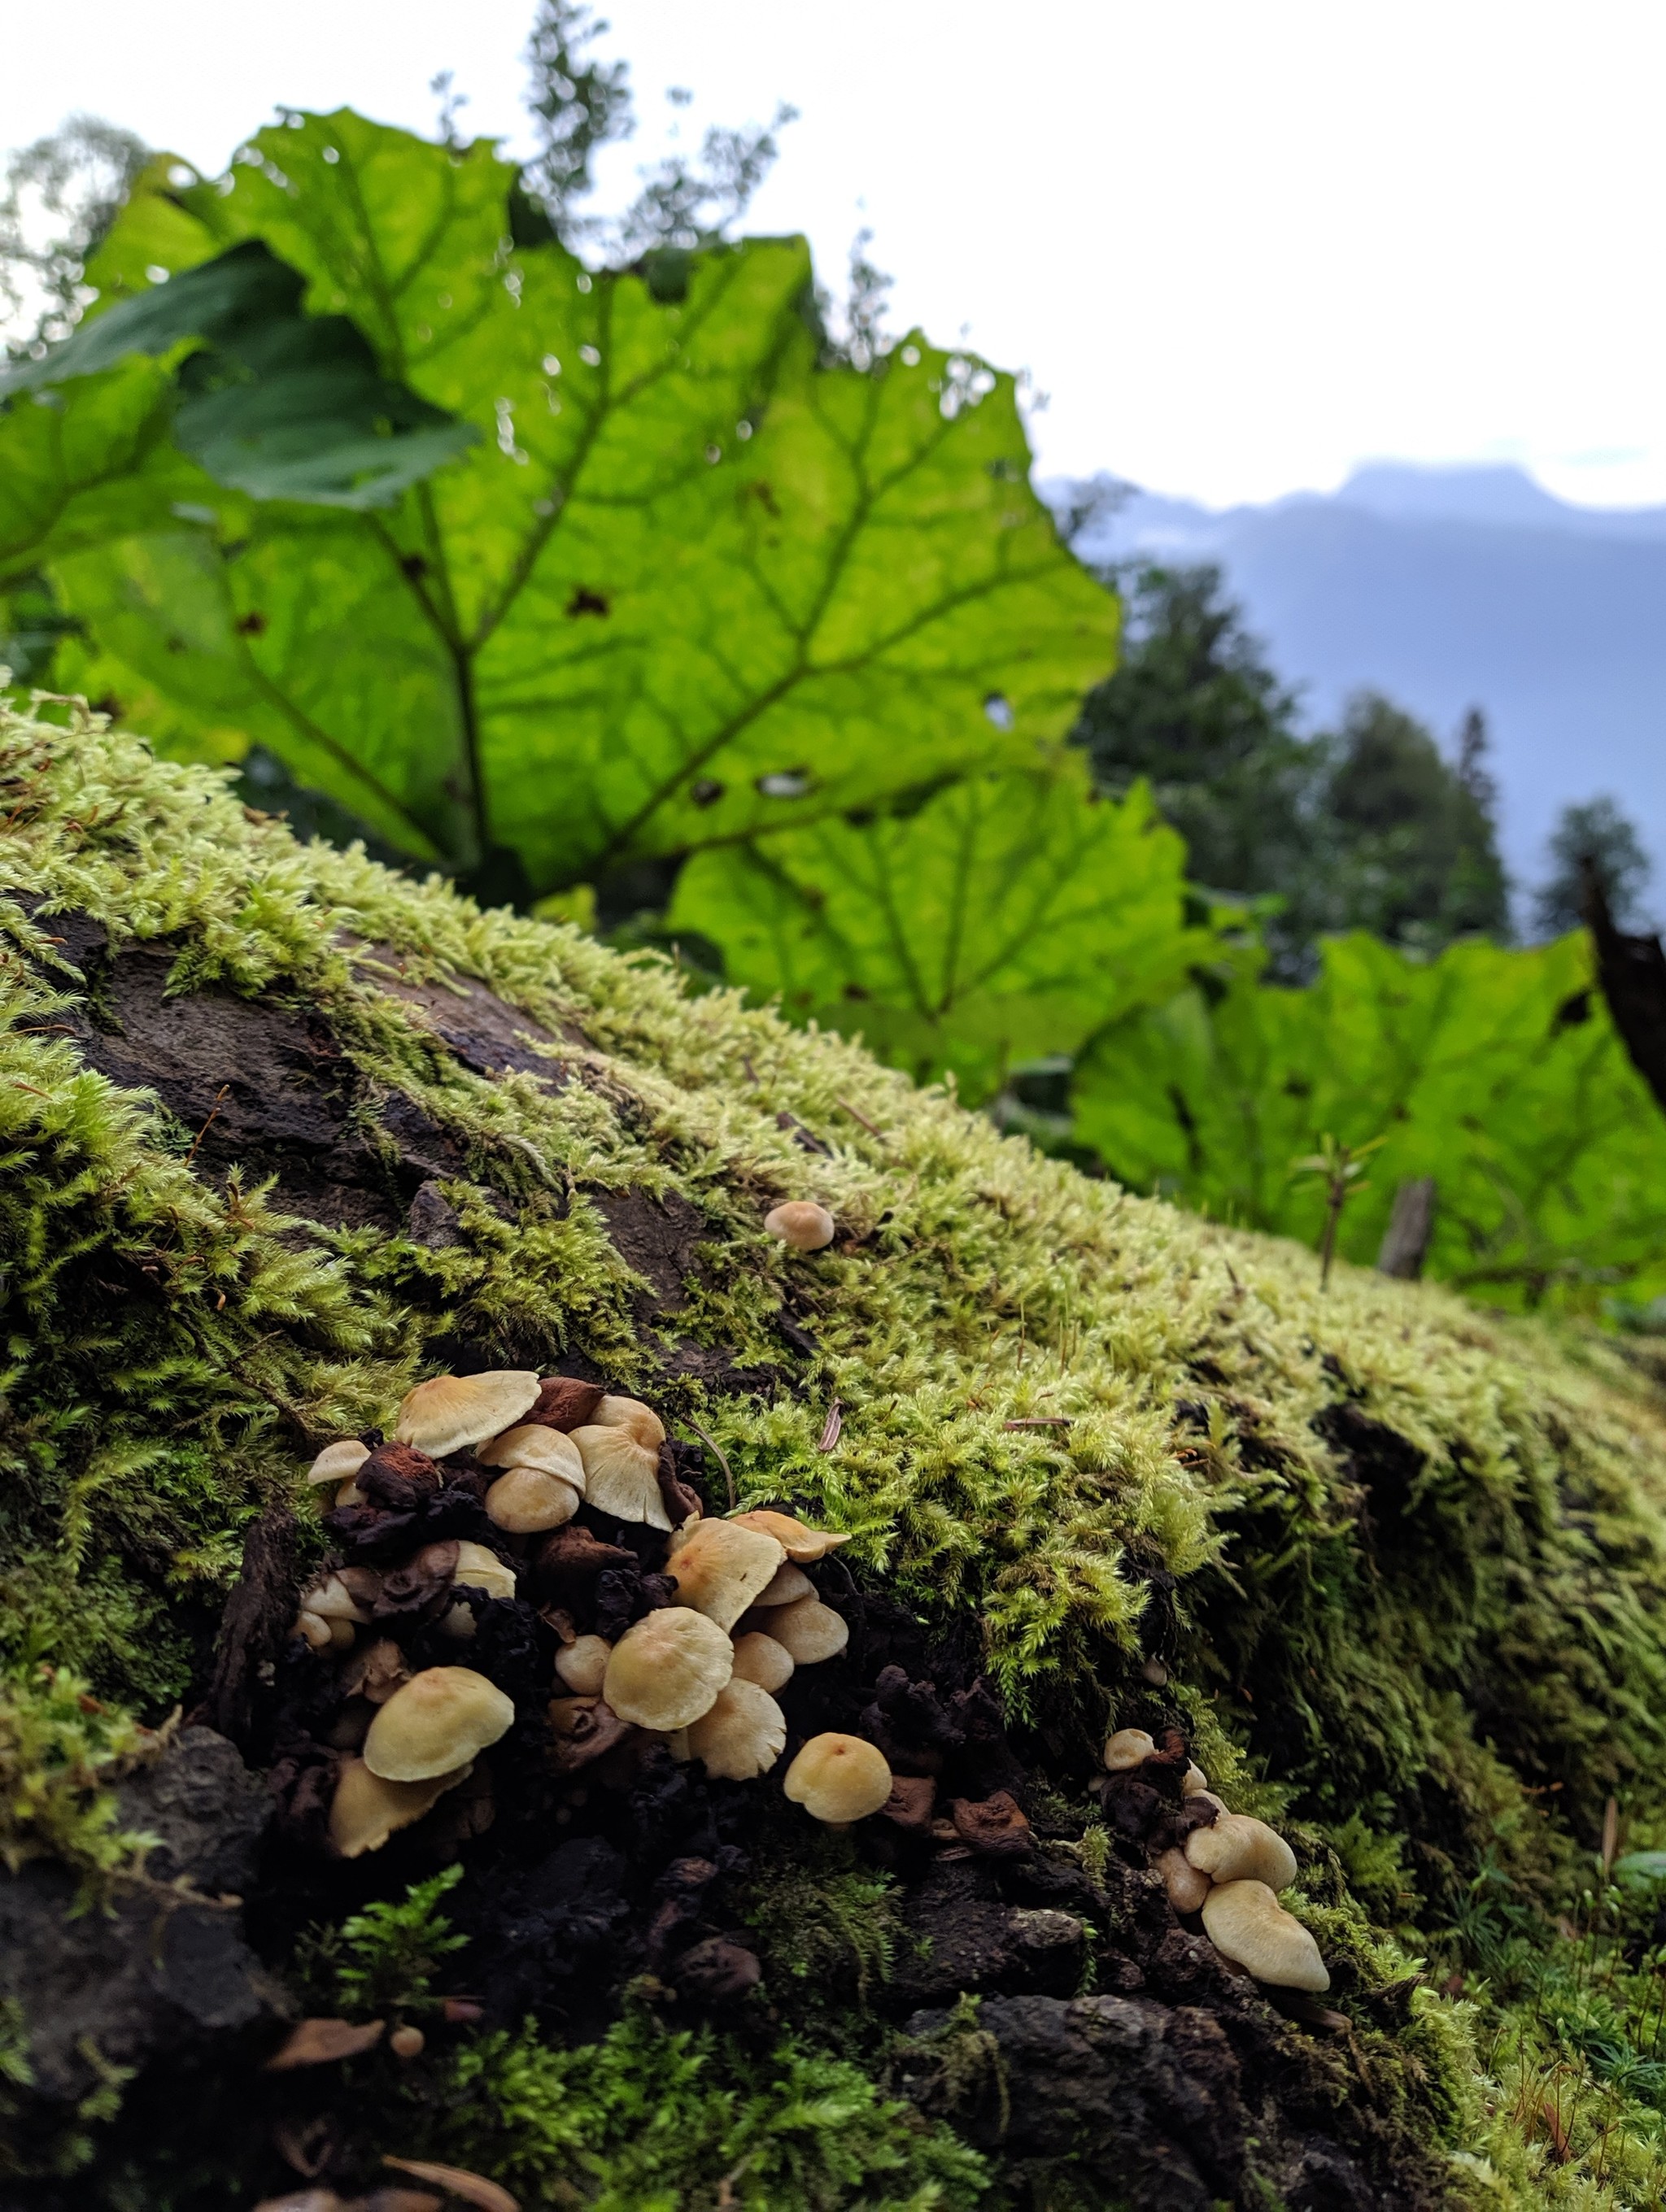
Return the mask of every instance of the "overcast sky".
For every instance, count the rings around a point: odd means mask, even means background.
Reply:
[[[677,117],[665,90],[693,88],[683,128],[767,118],[779,98],[801,111],[748,227],[809,233],[824,277],[839,285],[852,233],[871,225],[874,258],[896,276],[894,319],[1031,373],[1051,402],[1032,425],[1044,471],[1114,473],[1217,504],[1335,484],[1359,459],[1519,459],[1563,496],[1605,504],[1666,501],[1666,131],[1661,125],[1666,14],[1655,0],[610,0],[611,47],[631,59],[642,125],[608,181],[618,198]],[[294,0],[264,9],[216,0],[62,0],[47,8],[10,0],[0,83],[0,144],[25,142],[78,108],[102,113],[213,171],[276,105],[355,107],[416,128],[432,125],[431,76],[448,67],[468,100],[463,126],[526,145],[520,104],[530,0]]]

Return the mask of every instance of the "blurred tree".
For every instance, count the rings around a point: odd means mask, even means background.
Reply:
[[[86,263],[108,229],[149,155],[143,143],[131,133],[94,117],[76,114],[56,131],[8,155],[0,185],[0,333],[11,356],[65,337],[79,320],[88,297],[83,283]]]
[[[1219,893],[1276,896],[1280,905],[1266,923],[1273,975],[1286,981],[1310,977],[1319,934],[1363,927],[1397,943],[1432,949],[1467,933],[1508,936],[1508,889],[1495,838],[1496,792],[1487,767],[1487,734],[1479,709],[1466,717],[1454,766],[1422,726],[1374,692],[1355,696],[1337,733],[1305,738],[1296,730],[1297,696],[1273,672],[1214,568],[1134,563],[1112,572],[1128,608],[1125,647],[1119,669],[1085,699],[1076,732],[1104,788],[1120,793],[1140,775],[1150,781],[1162,811],[1187,840],[1192,878]]]
[[[1583,871],[1587,860],[1596,868],[1614,925],[1624,932],[1648,927],[1640,902],[1653,871],[1635,826],[1610,796],[1600,796],[1590,801],[1564,807],[1548,843],[1554,872],[1534,893],[1534,919],[1536,934],[1548,939],[1580,927],[1585,920]]]

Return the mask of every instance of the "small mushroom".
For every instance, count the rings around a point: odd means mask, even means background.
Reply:
[[[1104,1765],[1112,1772],[1134,1770],[1157,1752],[1157,1746],[1152,1736],[1144,1730],[1128,1729],[1115,1732],[1108,1740],[1104,1749]]]
[[[769,1770],[779,1758],[787,1739],[785,1718],[772,1696],[752,1682],[731,1679],[708,1711],[687,1727],[689,1755],[702,1760],[709,1777],[736,1781],[747,1781]]]
[[[790,1653],[766,1632],[753,1631],[734,1638],[733,1678],[751,1682],[771,1694],[783,1687],[794,1671],[794,1662]]]
[[[392,1833],[423,1818],[442,1795],[467,1778],[472,1768],[468,1762],[453,1771],[418,1781],[391,1781],[374,1772],[361,1756],[343,1762],[330,1809],[328,1832],[331,1844],[341,1858],[351,1859],[383,1847]]]
[[[1329,1987],[1329,1976],[1310,1931],[1280,1905],[1272,1887],[1257,1879],[1234,1879],[1214,1886],[1201,1907],[1207,1935],[1223,1957],[1246,1969],[1255,1980],[1273,1986],[1322,1993]]]
[[[575,1695],[589,1697],[599,1696],[612,1647],[603,1638],[593,1634],[581,1636],[556,1655],[555,1670],[563,1684]]]
[[[499,1740],[513,1723],[515,1711],[510,1699],[483,1675],[461,1666],[425,1668],[401,1687],[380,1707],[365,1742],[364,1759],[372,1771],[387,1780],[413,1782],[449,1773]]]
[[[655,1452],[666,1440],[666,1431],[659,1417],[645,1403],[626,1395],[603,1395],[590,1419],[593,1425],[622,1428],[646,1449]]]
[[[397,2057],[406,2062],[420,2056],[425,2048],[426,2038],[421,2028],[410,2024],[404,2024],[396,2028],[388,2039],[388,2047]]]
[[[303,1638],[312,1650],[320,1651],[332,1647],[331,1623],[317,1614],[303,1609],[299,1613],[290,1632]]]
[[[487,1547],[467,1540],[459,1540],[457,1562],[453,1572],[453,1584],[463,1584],[483,1589],[492,1599],[513,1599],[516,1594],[516,1577],[513,1569]]]
[[[313,1486],[350,1481],[371,1455],[368,1448],[358,1438],[341,1439],[325,1446],[316,1456],[307,1474],[307,1481]]]
[[[672,1537],[666,1569],[677,1581],[678,1603],[701,1613],[727,1632],[769,1585],[782,1565],[781,1547],[774,1538],[724,1520],[702,1519]]]
[[[575,1516],[581,1501],[580,1492],[569,1482],[531,1466],[512,1466],[489,1486],[483,1499],[487,1515],[496,1526],[511,1534],[525,1534],[545,1532],[563,1525]]]
[[[341,1686],[344,1696],[361,1697],[375,1705],[382,1705],[412,1676],[399,1644],[390,1638],[380,1638],[357,1656],[342,1676]]]
[[[789,1766],[782,1784],[787,1798],[803,1805],[812,1816],[829,1825],[845,1826],[880,1810],[891,1797],[893,1778],[889,1765],[877,1747],[864,1739],[836,1731],[817,1735],[806,1743]]]
[[[1183,1778],[1182,1790],[1183,1798],[1208,1793],[1207,1776],[1194,1763],[1189,1765]]]
[[[475,1455],[483,1466],[499,1468],[532,1468],[563,1480],[581,1493],[585,1486],[584,1465],[579,1450],[569,1436],[549,1426],[530,1422],[516,1425],[478,1447]]]
[[[779,1567],[768,1583],[756,1595],[751,1603],[761,1609],[788,1604],[804,1597],[814,1597],[817,1594],[815,1586],[798,1566],[787,1561]]]
[[[1199,1911],[1213,1885],[1209,1875],[1193,1865],[1180,1849],[1171,1847],[1161,1852],[1152,1863],[1161,1877],[1170,1905],[1181,1914]]]
[[[1268,1825],[1247,1814],[1222,1814],[1211,1826],[1196,1828],[1186,1838],[1185,1854],[1191,1865],[1209,1875],[1218,1885],[1247,1880],[1263,1884],[1276,1893],[1295,1881],[1298,1863],[1288,1844]]]
[[[526,1421],[545,1425],[564,1433],[595,1421],[595,1409],[605,1394],[601,1385],[585,1382],[575,1378],[557,1376],[542,1378],[538,1398],[525,1417]]]
[[[793,1516],[769,1509],[756,1509],[729,1516],[737,1525],[756,1528],[781,1542],[787,1560],[801,1565],[817,1561],[850,1540],[848,1534],[812,1528]]]
[[[338,1620],[347,1623],[363,1625],[373,1617],[340,1574],[331,1574],[303,1593],[301,1603],[302,1610],[326,1620]]]
[[[520,1420],[538,1398],[540,1383],[537,1375],[522,1370],[496,1370],[465,1376],[442,1375],[416,1385],[399,1406],[394,1432],[397,1442],[413,1445],[437,1459],[495,1437]]]
[[[733,1648],[728,1636],[705,1615],[688,1607],[672,1606],[653,1611],[628,1628],[613,1648],[604,1677],[603,1694],[608,1706],[623,1720],[658,1732],[686,1728],[709,1711],[733,1674]]]
[[[793,1249],[802,1251],[819,1250],[831,1243],[837,1231],[834,1217],[817,1202],[807,1200],[787,1200],[775,1206],[766,1215],[763,1224],[766,1232],[781,1239]]]
[[[657,1449],[646,1448],[623,1425],[594,1425],[572,1431],[572,1440],[581,1453],[585,1472],[587,1501],[604,1514],[670,1532],[672,1524],[664,1507],[659,1483]]]
[[[843,1617],[813,1595],[769,1609],[765,1617],[766,1632],[786,1650],[797,1665],[814,1664],[830,1659],[844,1650],[848,1642],[849,1629]]]

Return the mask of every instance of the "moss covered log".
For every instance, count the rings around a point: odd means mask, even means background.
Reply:
[[[1554,2022],[1475,1984],[1476,1945],[1597,1941],[1578,1905],[1613,1799],[1634,1849],[1657,1838],[1666,1747],[1666,1419],[1650,1382],[1605,1347],[1489,1320],[1449,1296],[1341,1269],[1322,1296],[1315,1258],[1088,1181],[864,1054],[565,929],[477,908],[245,810],[215,774],[168,764],[76,706],[0,716],[0,1251],[6,1333],[0,1519],[0,1830],[15,1949],[154,1925],[158,1888],[239,1955],[236,2020],[155,2005],[54,2046],[19,1974],[5,1984],[0,2081],[17,2201],[47,2205],[249,2205],[313,2184],[356,2203],[401,2146],[496,2178],[527,2203],[912,2205],[1643,2203],[1666,2084],[1597,2062],[1568,2028],[1583,2091],[1561,2110]],[[988,1703],[1033,1841],[1023,1860],[955,1844],[927,1863],[856,1831],[811,1835],[768,1778],[714,1814],[715,1918],[763,1957],[763,1986],[737,2009],[646,1967],[629,1930],[666,1906],[664,1852],[618,1908],[618,1972],[581,2004],[510,1973],[506,1895],[531,1927],[543,1834],[508,1810],[490,1832],[331,1867],[267,1833],[237,1862],[240,1910],[133,1839],[167,1829],[180,1746],[234,1798],[272,1753],[258,1723],[274,1614],[331,1545],[303,1470],[330,1438],[380,1431],[421,1377],[492,1367],[583,1376],[653,1404],[714,1510],[775,1504],[846,1534],[836,1600],[854,1622],[848,1680],[894,1661]],[[1327,2005],[1274,2008],[1178,1925],[1092,1793],[1107,1729],[1177,1729],[1231,1806],[1276,1820],[1298,1849],[1297,1905],[1332,1965]],[[348,2058],[292,2109],[262,2069],[288,2017],[426,2020],[423,2055]],[[771,1207],[800,1198],[830,1210],[835,1242],[800,1253],[763,1231]],[[1620,2042],[1648,1954],[1643,1923],[1605,1956]],[[212,2129],[179,2119],[211,2091]]]

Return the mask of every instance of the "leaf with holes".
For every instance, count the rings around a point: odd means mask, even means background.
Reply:
[[[976,776],[940,790],[913,811],[853,823],[839,820],[694,858],[680,875],[669,926],[703,934],[722,947],[728,976],[764,998],[777,996],[791,1018],[862,1035],[880,1056],[925,1080],[952,1071],[965,1097],[987,1097],[1012,1066],[1043,1054],[1073,1051],[1097,1027],[1170,997],[1214,946],[1209,932],[1187,925],[1183,844],[1158,820],[1143,785],[1120,804],[1092,796],[1081,757],[1072,753],[1046,767]]]
[[[141,532],[62,554],[54,578],[88,631],[99,688],[159,702],[173,744],[222,755],[256,741],[406,849],[467,872],[499,853],[496,884],[526,896],[632,862],[824,818],[949,774],[1034,758],[1067,728],[1080,692],[1112,659],[1115,603],[1068,556],[1028,483],[1029,456],[1011,380],[911,339],[870,373],[821,367],[803,241],[767,239],[690,257],[676,279],[587,270],[553,240],[516,246],[508,207],[516,173],[486,145],[440,147],[343,112],[262,132],[217,185],[149,183],[119,219],[92,275],[110,298],[138,297],[157,257],[178,276],[255,240],[306,280],[309,315],[347,318],[388,384],[481,433],[480,443],[379,511],[337,513],[227,489]]]

